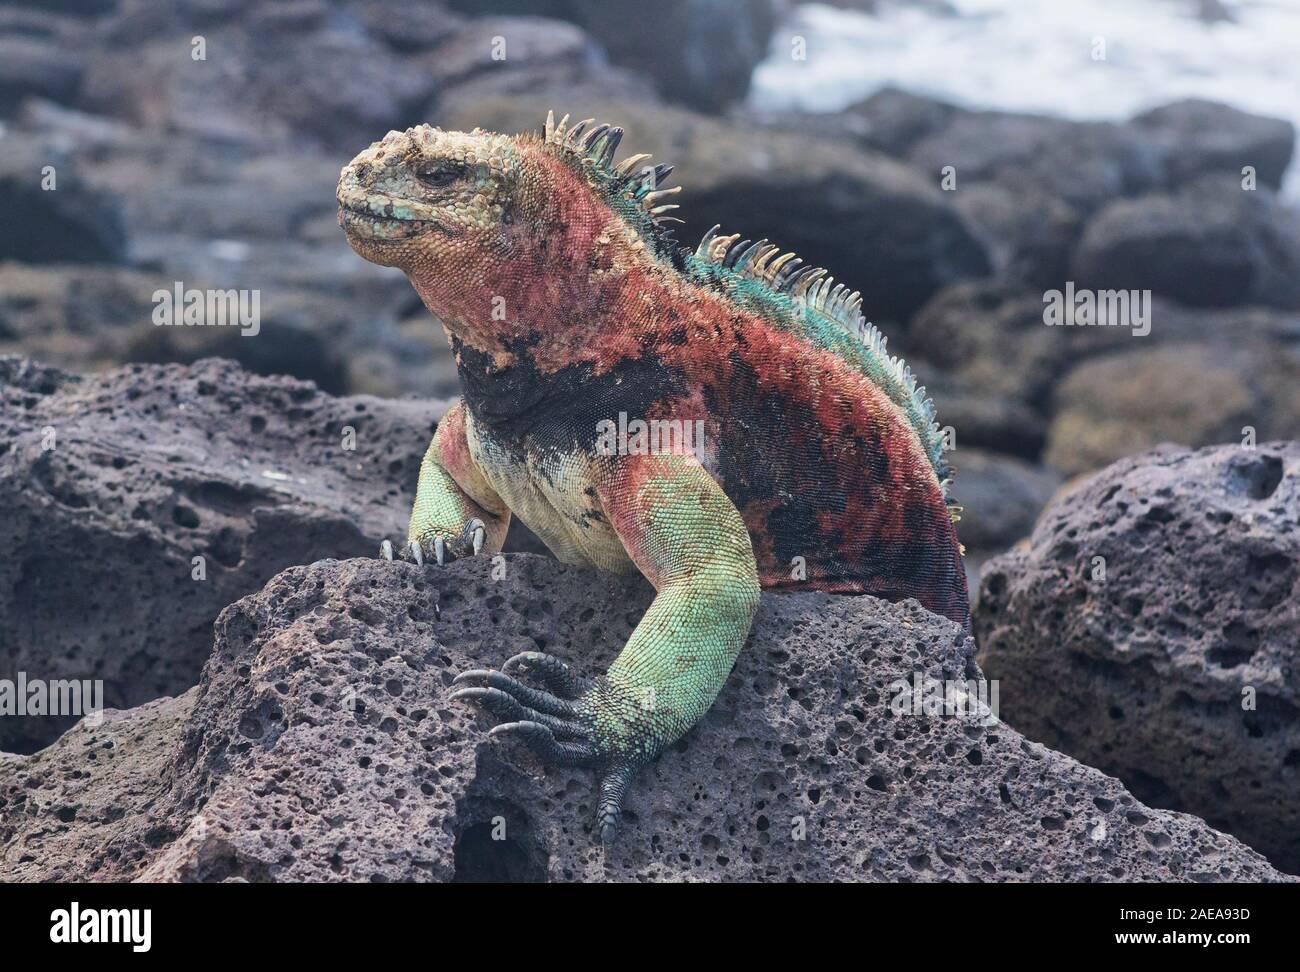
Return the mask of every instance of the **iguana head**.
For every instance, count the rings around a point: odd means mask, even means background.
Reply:
[[[522,165],[515,139],[485,132],[445,132],[425,125],[402,132],[392,131],[360,153],[342,170],[336,193],[340,224],[353,248],[365,258],[380,265],[397,267],[407,272],[449,270],[474,253],[500,247],[519,209]]]
[[[342,171],[337,189],[339,221],[352,247],[368,261],[404,270],[426,304],[454,334],[483,348],[510,338],[503,331],[528,317],[535,327],[538,313],[570,296],[594,293],[592,275],[653,259],[668,247],[658,229],[665,194],[655,189],[670,167],[638,166],[647,156],[635,156],[616,167],[612,162],[622,129],[581,124],[568,129],[549,116],[544,133],[510,136],[477,130],[469,132],[444,131],[427,125],[389,134],[359,154]],[[504,313],[494,313],[493,299],[505,304]],[[581,274],[583,279],[565,279],[565,273]]]

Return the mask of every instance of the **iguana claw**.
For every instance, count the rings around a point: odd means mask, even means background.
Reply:
[[[508,659],[502,666],[502,672],[508,674],[517,669],[536,676],[554,693],[568,699],[575,699],[588,688],[589,683],[573,673],[569,666],[557,657],[541,652],[530,651],[519,653]]]
[[[514,694],[503,689],[489,686],[463,688],[452,695],[451,699],[466,699],[478,702],[499,718],[538,723],[557,735],[570,739],[586,739],[589,734],[587,728],[573,720],[572,706],[567,706],[568,713],[563,715],[541,708],[531,707]],[[521,686],[536,704],[546,706],[548,698],[547,694]],[[498,674],[498,678],[509,679]],[[487,675],[492,675],[497,673],[481,673]],[[476,672],[465,674],[480,675]]]
[[[603,843],[611,843],[617,831],[623,800],[638,763],[601,745],[587,704],[592,683],[575,675],[567,664],[554,656],[540,652],[524,652],[511,657],[500,671],[477,669],[463,672],[454,679],[453,685],[467,685],[452,694],[451,699],[476,702],[503,721],[489,731],[489,736],[518,735],[548,764],[569,767],[594,767],[601,771],[596,819]],[[508,673],[515,670],[527,671],[546,684],[549,692],[526,685]]]
[[[487,528],[481,519],[474,517],[467,522],[457,537],[440,533],[434,534],[431,543],[427,533],[422,540],[411,539],[396,553],[393,543],[387,539],[382,542],[380,552],[382,558],[390,561],[399,558],[423,567],[430,558],[441,567],[461,557],[481,554],[486,542]]]
[[[546,724],[531,720],[500,723],[488,732],[493,737],[511,733],[521,736],[545,762],[562,767],[588,767],[598,758],[598,751],[591,741],[559,742],[551,729]]]

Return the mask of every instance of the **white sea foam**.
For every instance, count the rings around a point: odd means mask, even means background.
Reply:
[[[754,75],[751,100],[758,107],[833,112],[890,84],[972,107],[1043,113],[1078,119],[1122,119],[1154,106],[1190,96],[1220,101],[1252,112],[1286,118],[1300,127],[1300,0],[1244,0],[1224,3],[1234,21],[1206,22],[1194,16],[1195,3],[1183,0],[949,0],[955,15],[886,0],[878,16],[817,5],[797,6],[773,39],[771,53]],[[806,60],[791,57],[791,38],[797,34],[807,40]],[[1300,196],[1300,178],[1293,164],[1287,180],[1287,195]],[[1094,60],[1095,39],[1105,39],[1105,60]]]

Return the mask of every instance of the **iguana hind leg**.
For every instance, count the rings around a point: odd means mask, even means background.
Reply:
[[[452,697],[477,701],[503,721],[492,732],[522,735],[544,760],[560,765],[595,766],[601,777],[596,819],[604,842],[611,841],[617,829],[624,795],[637,768],[651,760],[694,725],[715,700],[747,636],[759,598],[759,585],[750,537],[739,514],[726,495],[694,458],[675,454],[613,458],[603,469],[596,490],[606,515],[633,561],[658,590],[656,597],[607,673],[587,684],[575,678],[562,662],[538,652],[512,658],[502,672],[479,670],[463,673],[456,682],[473,684]],[[529,688],[508,674],[514,668],[528,669],[552,691]]]

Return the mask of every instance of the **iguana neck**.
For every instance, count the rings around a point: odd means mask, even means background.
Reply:
[[[498,250],[457,269],[454,279],[441,274],[409,274],[411,282],[427,308],[442,322],[451,338],[489,360],[495,371],[520,365],[523,354],[543,374],[585,361],[602,370],[601,359],[612,363],[626,356],[655,325],[652,310],[676,280],[673,268],[653,255],[619,218],[605,209],[602,223],[584,223],[585,230],[566,225],[565,235],[544,242],[521,231],[505,241]]]

